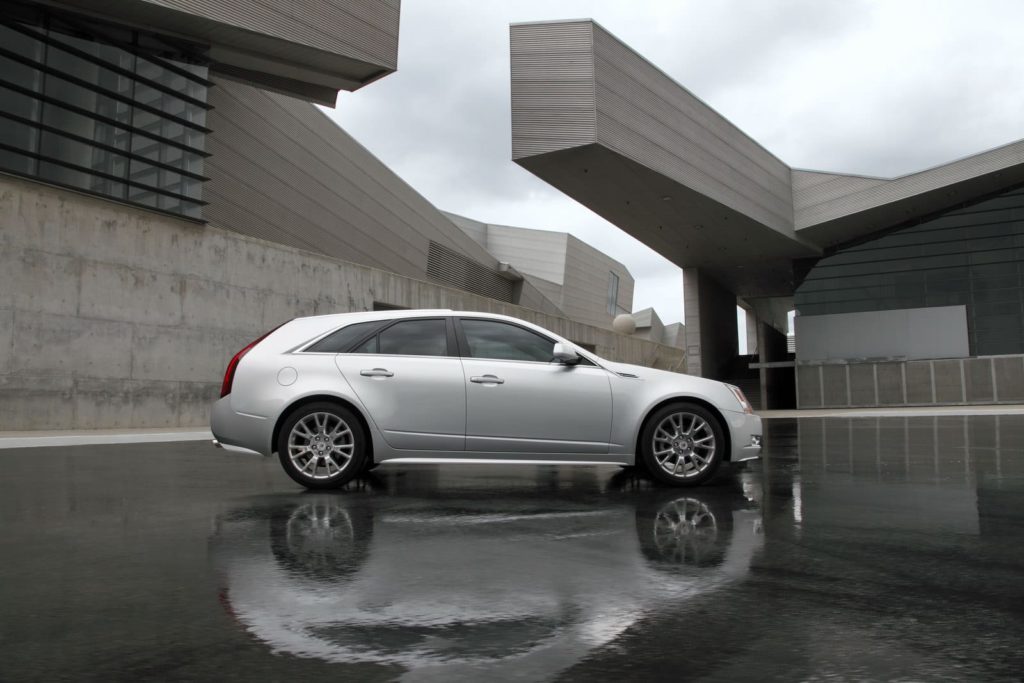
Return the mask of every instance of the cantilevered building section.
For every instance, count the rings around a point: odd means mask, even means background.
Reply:
[[[780,377],[778,369],[786,364],[786,312],[796,307],[798,379],[800,406],[1001,402],[1024,393],[1024,230],[1019,189],[1024,185],[1024,140],[920,172],[894,178],[875,178],[793,169],[592,20],[516,24],[511,27],[512,157],[516,162],[658,251],[684,269],[688,368],[706,376],[729,379],[736,373],[736,298],[756,315],[763,405],[770,408],[793,400],[792,370]],[[977,381],[989,371],[989,380],[977,391]],[[995,366],[1006,369],[1002,387]]]

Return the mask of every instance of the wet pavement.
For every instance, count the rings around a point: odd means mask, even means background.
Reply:
[[[765,461],[724,473],[713,485],[688,490],[661,488],[631,469],[600,467],[429,465],[388,466],[336,493],[301,493],[274,461],[220,451],[201,443],[35,448],[0,452],[0,680],[302,680],[316,676],[358,681],[795,680],[1020,680],[1024,662],[1024,416],[771,420],[767,425]]]

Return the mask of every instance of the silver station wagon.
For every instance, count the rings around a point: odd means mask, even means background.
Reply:
[[[509,316],[445,310],[403,310],[329,315],[293,319],[250,344],[233,356],[225,372],[220,399],[214,404],[211,423],[216,445],[243,448],[268,456],[276,453],[288,476],[311,490],[342,486],[363,471],[385,462],[490,462],[642,465],[660,482],[684,487],[709,480],[723,461],[740,461],[760,457],[762,424],[739,388],[717,381],[605,360],[538,326]]]

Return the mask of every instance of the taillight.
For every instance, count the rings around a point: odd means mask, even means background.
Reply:
[[[228,395],[231,391],[234,378],[237,367],[242,358],[253,348],[271,334],[282,326],[282,324],[267,332],[247,345],[233,356],[228,365],[224,376],[220,395],[222,398]]]

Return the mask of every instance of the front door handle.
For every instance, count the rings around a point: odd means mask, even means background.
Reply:
[[[394,373],[384,368],[375,368],[371,369],[364,369],[360,371],[360,375],[366,377],[393,377]]]
[[[470,378],[470,381],[474,383],[485,384],[503,384],[504,380],[494,375],[488,374],[481,376],[475,376]]]

